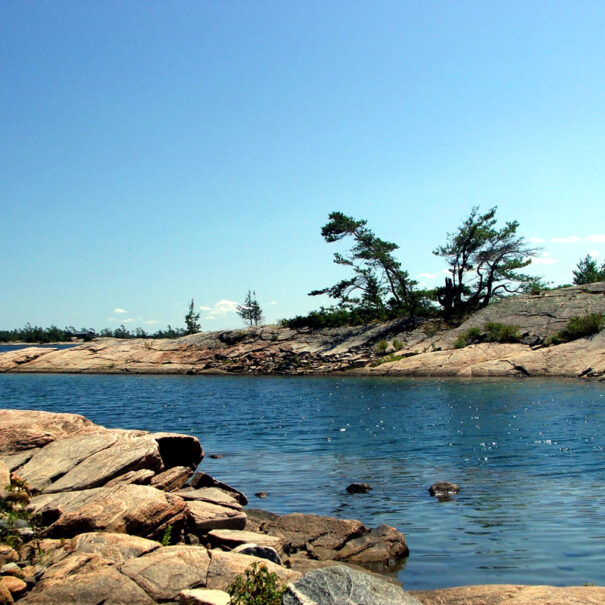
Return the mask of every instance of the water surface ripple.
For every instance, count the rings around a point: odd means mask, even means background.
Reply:
[[[605,584],[605,385],[578,381],[538,380],[429,380],[341,377],[227,377],[56,375],[4,375],[0,375],[0,406],[79,413],[104,426],[192,433],[199,437],[207,453],[222,453],[223,460],[204,459],[201,468],[248,493],[253,506],[283,513],[298,511],[356,518],[371,526],[386,522],[405,533],[412,555],[398,575],[408,589],[483,583],[517,583],[562,585]],[[441,478],[461,485],[461,494],[447,503],[429,497],[427,487]],[[374,488],[369,495],[348,495],[344,490],[351,481],[369,482]],[[253,493],[262,490],[269,493],[267,500],[255,500]]]

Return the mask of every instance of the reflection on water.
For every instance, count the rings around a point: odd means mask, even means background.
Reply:
[[[222,453],[223,460],[204,459],[202,468],[250,494],[263,490],[270,494],[266,500],[252,500],[251,505],[282,513],[301,511],[359,519],[372,526],[385,522],[404,532],[412,554],[399,576],[408,589],[483,583],[603,584],[605,580],[605,440],[605,385],[578,381],[514,380],[488,381],[337,378],[203,377],[1,375],[0,384],[2,406],[82,413],[94,421],[109,426],[186,432],[198,435],[207,453]],[[453,481],[461,487],[459,495],[444,503],[430,497],[427,490],[437,480]],[[352,481],[367,482],[374,488],[371,493],[350,495],[344,489]]]

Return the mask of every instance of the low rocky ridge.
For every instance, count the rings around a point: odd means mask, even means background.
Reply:
[[[424,321],[414,324],[405,319],[372,325],[314,330],[266,326],[233,331],[207,332],[169,340],[132,339],[124,340],[101,338],[70,349],[32,347],[0,354],[0,372],[135,373],[170,374],[234,373],[239,374],[325,374],[345,371],[358,374],[408,376],[552,376],[605,379],[605,332],[556,346],[544,346],[545,341],[563,328],[572,316],[605,312],[605,281],[529,295],[506,298],[476,313],[461,325],[453,329],[436,320]],[[523,336],[519,344],[482,343],[455,349],[456,338],[471,328],[481,327],[490,322],[519,326]],[[377,344],[384,340],[388,347],[379,354]],[[388,363],[382,353],[392,353],[395,357]]]
[[[375,574],[396,569],[409,552],[403,535],[386,524],[371,530],[358,521],[305,514],[277,515],[266,511],[245,509],[248,500],[242,492],[196,469],[205,454],[197,438],[187,435],[104,428],[78,415],[34,411],[0,410],[0,483],[15,482],[17,474],[27,479],[32,492],[31,504],[45,528],[36,536],[29,526],[16,525],[21,544],[14,548],[0,543],[0,603],[64,604],[173,603],[228,605],[227,586],[255,562],[262,563],[288,587],[282,603],[293,605],[434,605],[447,603],[471,605],[605,603],[605,587],[581,587],[475,586],[406,593],[393,578]],[[7,519],[0,514],[0,527],[6,527]],[[8,492],[2,489],[0,499],[6,499]]]
[[[200,443],[194,436],[107,428],[94,424],[82,416],[35,411],[0,410],[0,481],[6,484],[19,475],[31,489],[31,507],[45,527],[36,537],[30,527],[17,528],[23,542],[18,548],[0,547],[0,602],[47,603],[121,603],[204,602],[193,594],[181,592],[203,589],[221,592],[256,560],[263,563],[286,584],[301,577],[300,569],[347,564],[385,571],[396,568],[408,552],[404,536],[389,525],[372,530],[358,521],[303,514],[281,516],[263,511],[245,511],[246,495],[196,469],[204,456]],[[0,513],[0,525],[8,522]]]

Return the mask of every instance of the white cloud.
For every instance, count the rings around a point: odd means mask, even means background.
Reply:
[[[123,320],[122,319],[122,323],[130,323],[134,322],[134,319],[132,318],[128,318]]]
[[[115,308],[114,311],[114,313],[124,314],[128,312],[127,311],[121,308]]]
[[[545,240],[543,238],[535,237],[530,237],[529,240],[532,243],[544,243]]]
[[[225,316],[231,313],[235,313],[237,309],[238,303],[227,299],[222,299],[214,304],[207,316],[206,319]]]
[[[580,238],[579,237],[574,235],[574,236],[565,237],[561,238],[551,238],[550,242],[559,243],[576,243],[580,242]]]
[[[201,311],[202,310],[208,311],[212,309],[211,307],[207,306],[200,306],[198,307]]]
[[[146,323],[144,324],[153,325],[160,323],[156,320],[149,320],[144,322]]]
[[[545,265],[554,264],[558,263],[558,260],[548,256],[541,256],[543,257],[532,258],[532,263],[530,264],[541,265]]]
[[[437,275],[429,273],[420,273],[416,275],[418,277],[430,279],[436,279],[437,277]]]
[[[592,250],[587,253],[594,258],[599,258],[600,254],[598,250]]]
[[[595,234],[585,237],[585,241],[597,243],[605,243],[605,234]]]
[[[271,300],[270,305],[276,305],[279,303],[276,301],[272,301]]]

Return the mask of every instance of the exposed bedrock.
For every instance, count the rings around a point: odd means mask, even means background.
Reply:
[[[509,297],[480,310],[459,326],[452,329],[438,320],[397,320],[360,326],[319,329],[292,329],[275,326],[256,327],[239,330],[200,333],[176,339],[100,339],[69,349],[32,347],[0,354],[0,372],[140,373],[163,374],[325,374],[344,371],[361,374],[415,376],[553,376],[605,378],[605,333],[555,346],[543,347],[545,340],[565,327],[571,316],[605,312],[605,281],[544,292],[540,294]],[[516,344],[482,343],[459,349],[454,348],[457,337],[472,328],[482,329],[489,322],[518,326],[523,338]],[[187,466],[181,462],[173,461],[168,466]],[[388,364],[384,353],[395,354]],[[34,438],[23,433],[21,439],[28,440]]]

